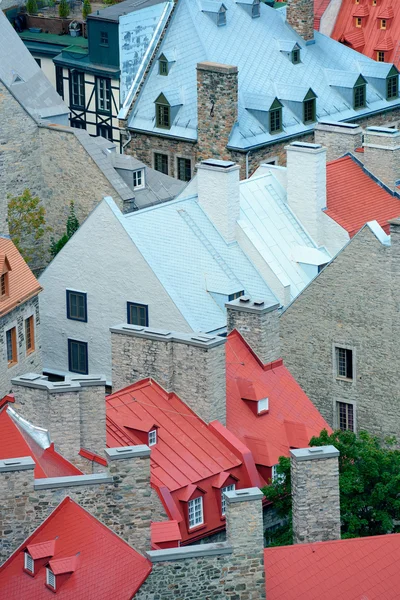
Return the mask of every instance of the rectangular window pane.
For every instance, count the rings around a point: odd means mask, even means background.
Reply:
[[[147,327],[148,325],[148,306],[139,304],[133,303],[128,302],[128,323],[130,324]]]
[[[183,181],[189,181],[191,178],[191,160],[189,159],[183,158],[179,158],[177,159],[178,175],[178,179],[182,180]]]
[[[110,112],[111,106],[111,87],[110,80],[105,78],[97,78],[97,99],[98,109],[104,112]]]
[[[26,351],[31,353],[34,349],[34,318],[35,317],[31,316],[29,318],[25,320],[25,331]]]
[[[281,131],[281,109],[270,110],[270,132],[272,133]]]
[[[134,188],[137,188],[142,187],[143,183],[143,171],[141,170],[137,171],[134,171],[133,174],[133,184]]]
[[[337,376],[349,379],[353,379],[353,355],[352,350],[343,348],[336,348],[336,360]]]
[[[354,432],[354,408],[352,404],[342,403],[344,402],[338,402],[338,424],[340,429],[344,431],[349,430]]]
[[[16,335],[16,328],[14,327],[6,332],[6,345],[8,365],[12,365],[18,362],[17,356]]]
[[[365,90],[365,85],[360,85],[355,88],[355,108],[360,108],[365,107],[365,94],[366,88]]]
[[[67,318],[74,320],[87,321],[87,305],[86,294],[78,292],[73,292],[67,289]]]
[[[84,374],[88,374],[88,362],[87,343],[74,340],[68,340],[69,362],[69,371]]]
[[[202,497],[198,497],[193,500],[189,501],[188,505],[189,519],[189,528],[192,528],[196,526],[200,525],[204,522],[203,515],[203,501]]]
[[[163,154],[158,154],[157,152],[154,156],[155,170],[156,170],[168,175],[168,156]]]
[[[304,102],[304,121],[305,123],[314,122],[315,120],[315,100],[311,99]]]
[[[235,485],[233,484],[226,486],[221,489],[221,514],[224,515],[225,515],[226,511],[226,499],[224,495],[225,492],[231,491],[235,489]]]
[[[72,105],[76,107],[84,108],[85,104],[84,76],[84,73],[75,71],[71,73],[72,100]]]

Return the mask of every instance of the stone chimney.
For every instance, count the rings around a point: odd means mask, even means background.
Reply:
[[[200,205],[205,211],[216,228],[228,243],[236,240],[236,225],[237,221],[240,217],[240,196],[239,173],[240,169],[238,165],[231,161],[224,161],[216,159],[209,159],[203,161],[197,165],[198,201]]]
[[[241,297],[226,304],[227,312],[227,321],[228,333],[235,329],[239,332],[264,364],[270,363],[281,358],[280,331],[279,327],[280,305],[276,304],[272,306],[268,306],[261,300],[252,301],[248,296],[241,296]]]
[[[340,539],[340,508],[338,460],[339,452],[334,446],[323,446],[290,450],[291,463],[293,542],[298,543],[307,543]]]
[[[324,240],[322,239],[321,214],[322,210],[326,208],[326,149],[319,144],[313,144],[301,142],[294,142],[284,148],[287,152],[287,201],[288,205],[298,219],[304,226],[317,245],[322,245]]]
[[[349,152],[356,153],[356,149],[362,147],[363,139],[363,130],[359,125],[350,123],[345,123],[330,121],[321,121],[314,127],[314,139],[316,144],[320,144],[326,148],[326,159],[328,162],[341,157]],[[363,155],[359,154],[358,158],[363,161]]]
[[[400,130],[382,127],[368,127],[364,134],[364,164],[367,169],[391,189],[394,190],[400,181]]]
[[[80,407],[80,447],[100,455],[104,455],[104,449],[106,446],[106,411],[105,394],[106,378],[102,376],[93,376],[78,375],[69,377],[71,383],[79,383],[80,387],[79,393]]]
[[[112,377],[114,390],[118,390],[149,376],[169,392],[174,392],[201,418],[206,422],[218,420],[225,425],[226,421],[225,338],[216,335],[196,334],[184,334],[129,325],[119,325],[111,329],[112,357]]]
[[[296,32],[299,35],[308,43],[313,43],[314,39],[314,0],[288,0],[286,11],[286,19],[288,23]]]
[[[207,62],[197,63],[197,100],[198,122],[197,155],[200,160],[213,157],[225,160],[231,158],[226,147],[233,127],[238,120],[238,70],[236,66]]]

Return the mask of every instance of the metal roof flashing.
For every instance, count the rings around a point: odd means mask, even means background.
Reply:
[[[326,153],[326,148],[319,144],[310,143],[302,142],[296,142],[296,141],[284,147],[287,152],[290,151],[302,152],[318,154],[316,153]]]
[[[226,338],[221,336],[198,333],[189,334],[177,332],[170,332],[165,330],[135,326],[133,325],[122,324],[110,328],[111,333],[124,334],[134,337],[139,337],[151,340],[169,342],[180,343],[195,346],[206,349],[215,347],[226,343]]]
[[[66,380],[62,382],[49,382],[47,376],[38,375],[33,373],[29,373],[24,375],[16,377],[11,380],[11,383],[18,386],[39,389],[46,390],[52,393],[61,393],[74,391],[78,391],[82,388],[79,383]]]
[[[224,492],[228,504],[232,504],[242,502],[261,500],[264,496],[260,489],[256,487],[251,487],[253,488],[237,489],[230,491]]]
[[[270,305],[261,300],[252,300],[247,296],[242,296],[237,299],[226,303],[225,302],[225,307],[232,310],[255,313],[262,314],[274,311],[280,309],[281,305],[277,303]]]
[[[193,546],[185,546],[177,548],[164,549],[160,550],[149,551],[145,553],[149,560],[153,563],[159,562],[181,560],[191,558],[214,556],[232,554],[233,548],[225,542],[221,542],[217,543],[212,543]]]
[[[297,461],[306,461],[323,459],[334,458],[338,457],[341,453],[332,445],[328,445],[330,446],[312,447],[290,450],[290,454],[291,458]]]
[[[31,470],[35,469],[36,465],[35,461],[30,457],[19,457],[21,458],[4,459],[0,461],[0,472],[9,472],[27,470]]]
[[[136,446],[128,446],[113,448],[106,448],[105,452],[109,460],[124,460],[132,458],[150,457],[151,449],[146,445],[138,445]]]

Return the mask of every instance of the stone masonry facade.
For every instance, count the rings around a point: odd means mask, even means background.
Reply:
[[[314,40],[314,0],[288,0],[287,7],[286,18],[289,25],[306,41]]]
[[[40,323],[39,304],[38,295],[17,306],[17,307],[5,315],[0,320],[0,337],[2,348],[0,355],[0,399],[10,392],[12,388],[11,379],[23,373],[32,371],[41,372],[42,368],[42,360],[40,330]],[[14,326],[17,330],[17,350],[18,362],[9,368],[7,357],[6,332]],[[30,316],[34,317],[35,343],[34,352],[27,353],[26,347],[25,330],[25,321]]]
[[[391,246],[384,245],[377,239],[368,226],[364,227],[336,257],[283,312],[280,321],[282,356],[287,367],[329,424],[336,429],[339,425],[338,416],[338,402],[352,405],[356,431],[365,430],[377,435],[398,437],[400,426],[400,389],[398,381],[400,358],[398,341],[399,325],[399,302],[397,294],[399,290],[400,274],[398,266],[400,242],[400,225],[391,225]],[[352,378],[339,377],[337,369],[337,348],[343,348],[352,352],[353,369]]]

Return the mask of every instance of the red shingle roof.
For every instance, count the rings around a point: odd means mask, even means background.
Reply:
[[[161,543],[173,541],[180,541],[182,538],[180,531],[178,522],[175,520],[169,520],[171,521],[159,522],[155,522],[151,523],[151,541],[153,546]]]
[[[264,551],[267,595],[267,600],[398,600],[400,585],[400,534],[387,535],[290,546],[269,548]]]
[[[31,600],[41,600],[54,597],[60,600],[109,600],[113,598],[120,600],[130,600],[150,573],[151,567],[149,561],[133,549],[124,541],[67,496],[61,503],[33,534],[4,564],[0,569],[0,583],[1,597],[10,600],[21,600],[27,598]],[[55,553],[50,563],[56,573],[72,573],[63,580],[55,595],[45,587],[46,569],[42,566],[33,578],[24,571],[24,549],[28,545],[55,540]]]
[[[362,167],[350,156],[346,156],[327,163],[327,208],[326,213],[349,233],[350,237],[354,235],[369,221],[376,220],[385,231],[389,235],[389,227],[387,220],[400,216],[400,200],[394,197],[369,176]]]
[[[314,29],[318,31],[319,31],[320,26],[320,22],[322,17],[330,2],[330,0],[314,0]]]

